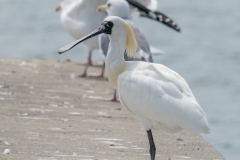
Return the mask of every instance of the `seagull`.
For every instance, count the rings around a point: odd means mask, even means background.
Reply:
[[[61,23],[64,28],[70,35],[76,39],[80,39],[81,38],[92,31],[93,30],[99,25],[106,16],[106,13],[97,13],[96,11],[96,7],[101,4],[105,3],[106,0],[62,0],[59,6],[56,7],[56,11],[58,11],[62,10],[60,18]],[[86,73],[89,65],[92,65],[91,57],[93,51],[99,48],[98,43],[98,37],[96,37],[89,40],[84,42],[84,43],[87,47],[89,51],[88,54],[88,61],[85,67],[84,72],[80,75],[77,77],[86,77]]]
[[[134,60],[139,60],[149,62],[153,62],[152,54],[152,50],[147,41],[144,34],[143,33],[130,19],[131,19],[131,14],[130,7],[127,1],[119,0],[108,0],[106,4],[98,6],[98,11],[101,12],[107,12],[108,16],[117,16],[125,20],[131,27],[132,28],[138,43],[138,47],[137,58]],[[108,50],[109,43],[109,39],[107,35],[103,34],[99,35],[99,39],[100,53],[101,53],[106,57]],[[114,101],[114,102],[118,101],[117,98],[117,93],[115,89],[114,92],[113,98],[109,99],[105,99],[105,100],[110,101]],[[95,76],[102,77],[104,76],[105,65],[103,65],[102,68],[101,74]],[[125,56],[125,61],[129,61],[134,59],[128,58],[130,57]]]
[[[117,16],[125,20],[131,27],[135,35],[136,39],[138,43],[138,52],[136,60],[140,60],[149,62],[153,62],[153,61],[150,49],[149,43],[148,43],[144,34],[130,19],[130,7],[127,1],[119,0],[108,0],[106,4],[98,6],[98,11],[101,12],[105,12],[109,15],[107,16]],[[106,57],[107,55],[109,43],[109,39],[107,35],[103,34],[102,33],[99,37],[99,42],[100,52]],[[132,58],[126,56],[125,60],[132,60]],[[103,68],[102,72],[100,76],[103,76],[104,68]]]
[[[82,42],[103,33],[107,34],[110,40],[107,56],[105,60],[106,66],[106,72],[109,82],[113,88],[118,90],[121,104],[125,110],[137,120],[147,132],[150,148],[150,152],[151,160],[155,160],[156,149],[152,133],[153,129],[158,130],[163,132],[174,133],[184,130],[194,134],[200,134],[202,133],[209,134],[210,130],[206,115],[198,103],[186,81],[176,72],[161,64],[150,63],[141,61],[125,61],[124,58],[125,49],[128,56],[133,58],[137,57],[137,52],[138,45],[134,35],[134,33],[128,23],[119,17],[111,16],[106,18],[100,26],[93,32],[79,40],[78,40],[58,50],[59,54],[66,52]]]
[[[99,26],[103,20],[107,15],[106,13],[99,13],[95,10],[99,5],[104,4],[108,1],[106,0],[62,0],[59,6],[57,6],[55,10],[58,11],[62,10],[60,20],[64,28],[70,35],[76,39],[79,39],[88,34],[93,30]],[[132,15],[137,13],[141,16],[156,20],[157,21],[163,23],[177,31],[181,31],[177,24],[174,23],[172,19],[160,12],[156,11],[157,7],[157,0],[126,0],[132,7],[131,11]],[[84,72],[77,77],[87,77],[87,70],[89,65],[92,65],[91,57],[93,51],[99,49],[98,38],[99,37],[95,37],[87,41],[83,42],[87,47],[89,51],[88,54],[88,61],[85,67]]]
[[[145,35],[143,33],[130,19],[130,7],[127,1],[119,0],[108,0],[106,4],[104,5],[100,5],[97,10],[100,12],[107,12],[108,16],[117,16],[125,20],[131,27],[136,37],[138,44],[137,58],[135,60],[147,61],[148,62],[153,62],[152,53],[151,53],[149,44],[146,39]],[[107,35],[102,33],[99,37],[99,41],[100,53],[102,53],[105,58],[107,55],[109,43],[109,39]],[[116,102],[117,100],[117,94],[116,90],[114,90],[114,94],[112,99],[105,99]],[[101,74],[97,76],[99,77],[103,77],[104,76],[105,64],[104,66],[103,64]],[[132,58],[125,56],[124,60],[128,61],[133,60]],[[125,51],[125,55],[127,55],[126,53]]]

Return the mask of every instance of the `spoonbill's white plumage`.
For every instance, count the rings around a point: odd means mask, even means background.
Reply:
[[[99,5],[104,4],[108,1],[106,0],[62,0],[60,6],[56,7],[56,11],[62,10],[60,18],[62,24],[64,28],[70,35],[76,39],[80,39],[81,38],[85,35],[89,33],[97,27],[102,21],[106,16],[106,13],[99,13],[95,10]],[[149,18],[153,19],[158,20],[158,18],[159,14],[155,14],[155,10],[157,9],[157,1],[155,0],[125,0],[130,4],[135,7],[135,8],[131,10],[133,12],[138,11],[141,13],[138,15],[142,15]],[[91,39],[84,42],[84,44],[88,47],[89,51],[88,56],[88,62],[86,65],[84,72],[81,76],[81,77],[85,77],[86,75],[88,65],[92,65],[91,56],[93,51],[97,49],[99,49],[98,41],[98,37],[95,37]],[[173,22],[170,18],[167,18],[171,21],[168,21],[167,25],[172,28],[178,31],[179,31],[179,27],[175,24],[173,25],[172,21]],[[166,16],[162,14],[162,17],[166,18],[168,16]],[[136,7],[138,8],[140,9],[136,9]]]
[[[119,91],[120,102],[127,112],[129,113],[142,124],[143,128],[147,131],[150,147],[151,160],[155,160],[155,150],[156,152],[151,130],[154,129],[161,131],[174,133],[183,130],[196,134],[204,133],[208,134],[210,131],[206,115],[196,100],[190,88],[185,80],[177,73],[163,65],[138,61],[124,61],[124,52],[126,51],[129,57],[137,57],[137,42],[130,26],[123,19],[113,16],[105,19],[101,26],[91,34],[75,42],[60,49],[58,52],[62,53],[72,48],[85,40],[102,33],[106,33],[110,40],[108,52],[106,59],[106,73],[112,87]]]

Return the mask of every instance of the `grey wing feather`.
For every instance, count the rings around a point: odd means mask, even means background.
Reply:
[[[105,57],[107,56],[108,50],[109,45],[110,41],[107,35],[106,34],[103,34],[99,35],[99,41],[100,51],[103,55]],[[127,56],[126,52],[125,51],[124,58],[126,61],[131,61],[134,60],[128,57]]]
[[[150,49],[150,47],[146,39],[146,38],[140,29],[134,25],[134,24],[129,21],[127,21],[132,28],[135,34],[136,39],[138,43],[138,59],[135,59],[138,60],[150,62],[153,62],[152,55]],[[107,35],[105,34],[101,34],[99,37],[99,41],[100,51],[106,58],[108,50],[108,49],[110,41]],[[124,56],[126,61],[133,61],[134,59],[127,57],[127,55],[125,52]]]
[[[108,50],[108,49],[110,41],[107,35],[106,34],[102,34],[99,36],[99,41],[100,51],[106,58]]]
[[[131,22],[129,21],[127,21],[129,25],[130,25],[134,32],[138,45],[139,49],[138,47],[138,54],[140,54],[140,52],[144,52],[142,53],[146,55],[145,56],[141,55],[142,57],[141,56],[140,60],[149,62],[153,62],[152,55],[150,50],[150,46],[145,36],[141,30]]]

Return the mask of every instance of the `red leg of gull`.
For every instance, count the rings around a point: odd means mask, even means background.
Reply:
[[[84,65],[93,66],[92,59],[91,61],[92,57],[92,51],[90,50],[88,54],[88,61],[86,62],[78,62],[77,65]]]
[[[88,54],[88,61],[86,62],[78,62],[77,65],[85,65],[97,67],[102,67],[102,64],[96,63],[98,64],[93,64],[92,59],[92,52],[91,50]]]
[[[88,63],[87,61],[88,65],[89,66],[93,66],[93,64],[91,58],[92,60],[92,51],[90,51],[88,55]]]
[[[119,102],[119,100],[117,98],[117,91],[118,90],[114,89],[114,95],[112,99],[110,100],[114,102]]]
[[[87,70],[89,66],[93,66],[91,59],[92,51],[89,51],[88,61],[89,62],[85,64],[85,68],[83,73],[79,75],[75,76],[78,78],[88,77],[87,76]],[[102,73],[99,75],[90,75],[90,77],[103,77],[104,74],[105,64],[100,66],[102,67]]]
[[[76,76],[76,78],[88,77],[87,76],[87,71],[89,64],[90,63],[86,63],[84,71],[82,74]],[[90,49],[89,53],[88,60],[91,60],[91,56],[92,52]]]
[[[86,74],[88,67],[88,65],[86,65],[83,73],[79,75],[76,76],[76,78],[80,78],[87,77],[87,72]]]
[[[107,99],[102,99],[105,101],[118,102],[120,101],[117,99],[117,91],[118,90],[114,89],[114,93],[113,98]]]
[[[100,74],[92,74],[88,76],[90,77],[100,78],[104,77],[105,65],[105,61],[102,66],[102,70]]]
[[[114,93],[113,98],[105,99],[107,98],[98,98],[98,100],[104,101],[115,102],[119,102],[119,100],[117,98],[117,92],[114,88]]]

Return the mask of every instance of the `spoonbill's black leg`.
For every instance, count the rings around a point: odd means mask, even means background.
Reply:
[[[147,131],[149,142],[150,148],[149,152],[150,150],[151,160],[155,160],[155,156],[156,150],[153,138],[151,130],[150,130],[148,131]]]

